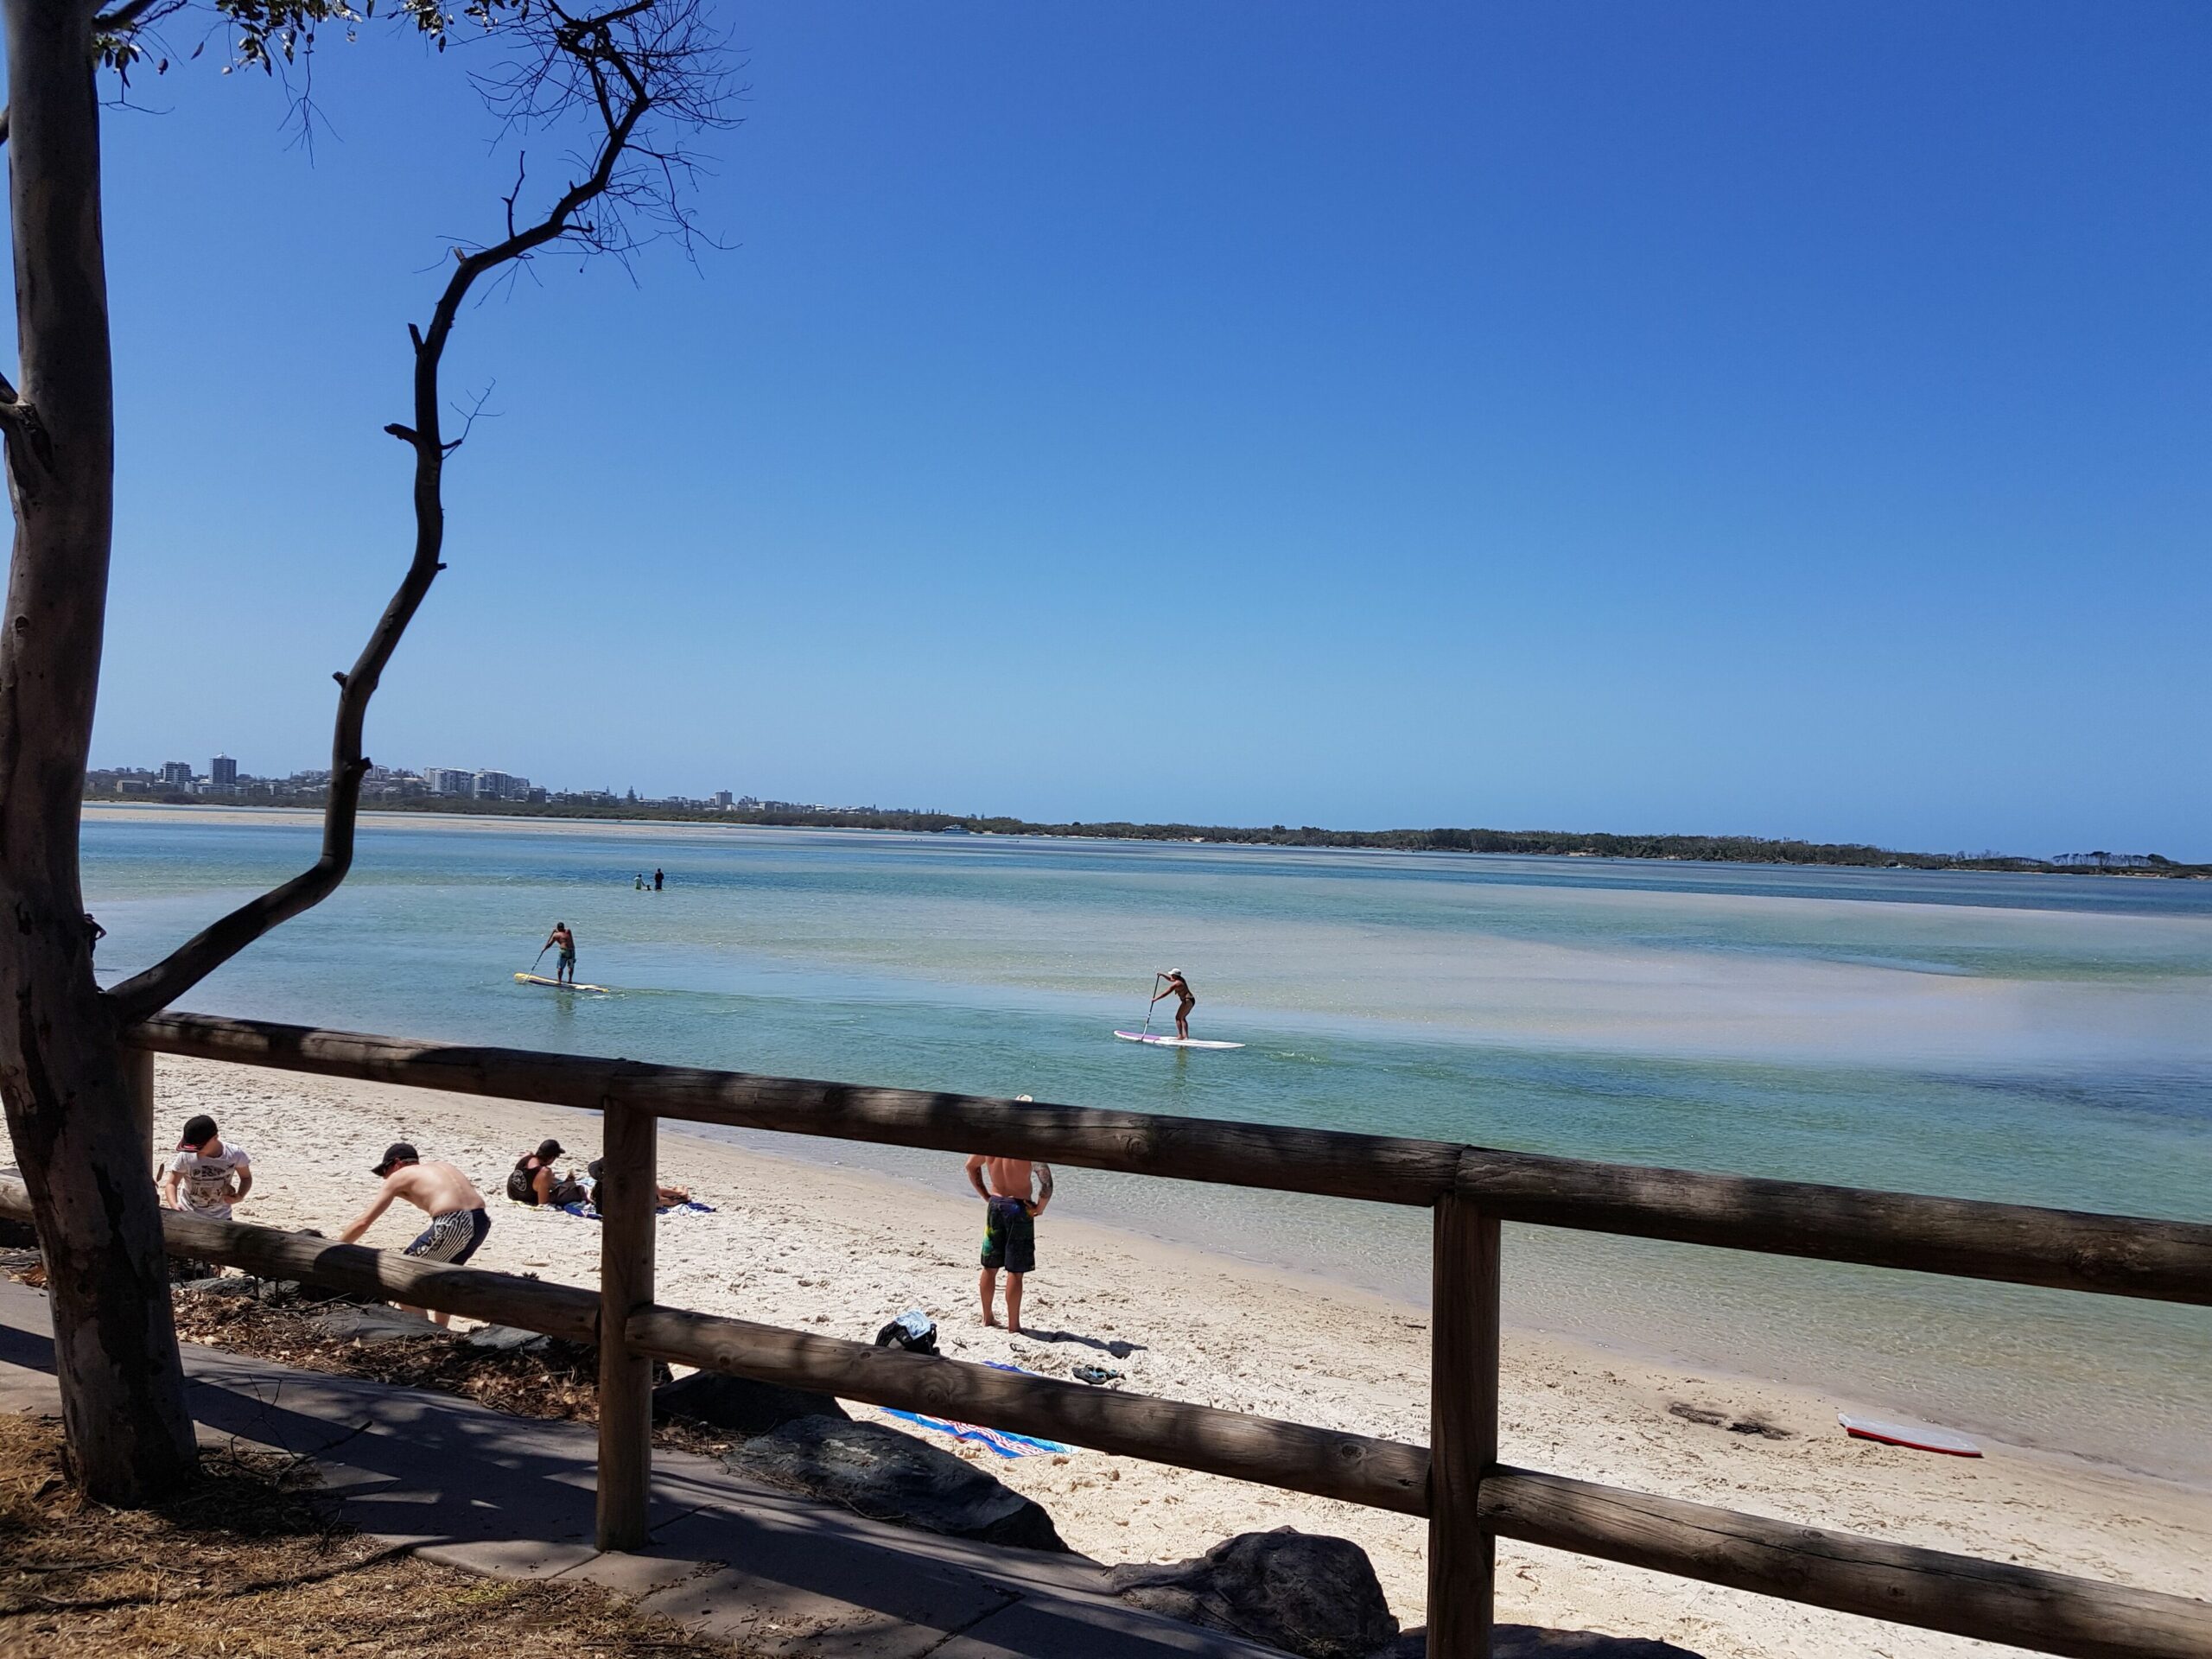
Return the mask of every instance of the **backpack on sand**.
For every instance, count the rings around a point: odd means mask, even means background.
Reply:
[[[874,1338],[874,1345],[899,1348],[912,1352],[931,1355],[937,1354],[937,1326],[920,1310],[911,1310],[883,1326]]]

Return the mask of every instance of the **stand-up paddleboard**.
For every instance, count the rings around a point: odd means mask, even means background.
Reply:
[[[594,984],[565,982],[531,973],[517,972],[514,976],[516,981],[522,983],[581,993],[602,995],[610,994],[609,988]]]
[[[1212,1050],[1232,1050],[1244,1047],[1243,1043],[1180,1038],[1173,1036],[1116,1029],[1113,1034],[1119,1039],[1148,1045],[1183,1048]]]
[[[1957,1432],[1924,1425],[1895,1423],[1839,1413],[1839,1423],[1850,1436],[1900,1446],[1967,1458],[1980,1458],[1984,1454],[1974,1440]]]

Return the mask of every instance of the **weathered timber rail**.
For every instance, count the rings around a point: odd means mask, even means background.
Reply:
[[[1093,1448],[1426,1516],[1430,1525],[1429,1650],[1435,1659],[1472,1659],[1491,1651],[1493,1540],[1505,1536],[1820,1606],[2050,1652],[2106,1659],[2212,1659],[2212,1603],[1879,1541],[1510,1467],[1497,1462],[1499,1223],[1512,1221],[2067,1289],[2212,1306],[2212,1225],[1623,1166],[1414,1140],[1039,1104],[374,1036],[175,1013],[144,1022],[126,1039],[135,1049],[598,1110],[605,1114],[607,1222],[599,1294],[475,1269],[442,1268],[238,1224],[169,1218],[171,1250],[569,1336],[588,1330],[601,1351],[600,1522],[604,1547],[641,1544],[651,1422],[643,1370],[656,1357],[1053,1437]],[[991,1151],[1083,1166],[1428,1208],[1436,1214],[1431,1448],[906,1354],[655,1304],[650,1205],[658,1121],[665,1118],[957,1152]],[[28,1212],[20,1195],[0,1189],[0,1213]]]
[[[2212,1306],[2212,1225],[1598,1162],[1410,1139],[880,1088],[486,1046],[459,1046],[207,1016],[167,1014],[134,1028],[132,1045],[151,1052],[597,1110],[624,1107],[664,1118],[965,1154],[979,1148],[1084,1167],[1427,1208],[1456,1193],[1498,1219],[2053,1287]]]

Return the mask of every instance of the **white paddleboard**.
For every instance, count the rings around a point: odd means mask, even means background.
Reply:
[[[1839,1413],[1838,1421],[1849,1435],[1885,1444],[1967,1458],[1981,1458],[1983,1454],[1977,1443],[1961,1433],[1926,1425],[1885,1421]]]
[[[564,982],[532,973],[518,972],[514,976],[516,981],[522,983],[581,993],[602,995],[610,994],[608,988],[593,984]]]
[[[1113,1034],[1119,1039],[1154,1046],[1194,1049],[1216,1050],[1232,1050],[1246,1046],[1241,1043],[1179,1038],[1173,1036],[1116,1029]]]

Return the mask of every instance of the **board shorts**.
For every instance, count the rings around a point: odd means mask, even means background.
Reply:
[[[483,1243],[490,1230],[491,1217],[486,1209],[476,1209],[452,1211],[433,1218],[427,1229],[404,1250],[406,1256],[459,1266],[467,1262]]]
[[[558,961],[562,966],[574,967],[576,958],[574,950],[564,949],[559,952]]]
[[[1020,1201],[999,1196],[988,1200],[986,1228],[981,1257],[982,1268],[1021,1274],[1035,1268],[1034,1218]]]

